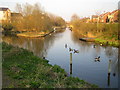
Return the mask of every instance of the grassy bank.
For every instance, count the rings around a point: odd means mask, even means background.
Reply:
[[[15,47],[12,46],[5,43],[2,43],[2,49],[3,71],[3,88],[38,88],[94,88],[98,87],[96,85],[92,85],[84,81],[74,77],[68,77],[66,71],[65,73],[64,69],[63,69],[56,65],[52,66],[53,65],[48,64],[48,60],[41,59],[36,56],[33,55],[33,53],[21,48]]]
[[[109,45],[112,46],[119,47],[120,44],[118,40],[113,40],[102,38],[97,38],[96,37],[95,42],[98,43],[105,45]]]
[[[70,23],[73,25],[73,31],[78,34],[79,37],[81,37],[81,35],[85,37],[89,37],[92,38],[90,37],[96,38],[95,41],[96,42],[103,43],[101,44],[106,44],[114,46],[119,46],[118,39],[118,25],[120,24],[116,23],[85,23],[78,21],[74,21]]]

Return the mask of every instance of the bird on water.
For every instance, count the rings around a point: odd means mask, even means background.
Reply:
[[[95,61],[99,61],[100,63],[100,56],[99,56],[95,58]]]

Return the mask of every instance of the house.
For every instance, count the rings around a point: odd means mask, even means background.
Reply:
[[[83,17],[85,18],[81,18],[80,21],[82,22],[89,23],[90,22],[90,18],[88,17]]]
[[[23,26],[24,22],[23,24],[23,15],[20,13],[11,13],[11,22],[16,29],[16,30],[20,31],[24,31],[23,28],[24,24]]]
[[[23,15],[20,13],[11,13],[11,22],[18,22],[19,20],[19,22],[23,19]]]
[[[120,10],[115,10],[112,12],[111,13],[112,20],[110,21],[114,22],[118,22],[118,13]]]
[[[11,12],[9,8],[6,8],[0,7],[0,23],[5,22],[10,22],[11,20]]]
[[[101,23],[105,23],[109,22],[108,17],[108,15],[111,13],[109,12],[102,14],[98,17],[100,17],[100,21]]]
[[[90,23],[91,22],[90,18],[86,18],[86,23]]]
[[[98,15],[92,15],[91,20],[91,22],[95,23],[99,22],[100,19]]]
[[[100,15],[100,22],[103,23],[114,22],[118,22],[118,10],[114,10],[113,12],[108,12]]]

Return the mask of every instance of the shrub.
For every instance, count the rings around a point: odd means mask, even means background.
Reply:
[[[4,23],[2,26],[2,28],[6,31],[11,31],[13,29],[13,25],[9,23]]]

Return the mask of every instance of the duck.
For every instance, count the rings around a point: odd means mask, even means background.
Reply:
[[[79,53],[79,51],[74,49],[74,53]]]
[[[93,45],[94,49],[96,46],[97,45]]]
[[[113,73],[114,78],[116,75],[116,73]]]
[[[97,57],[96,56],[95,61],[99,61],[100,63],[100,57],[101,56]]]
[[[73,51],[73,49],[71,48],[69,48],[69,51]]]
[[[45,59],[45,57],[42,58]]]

